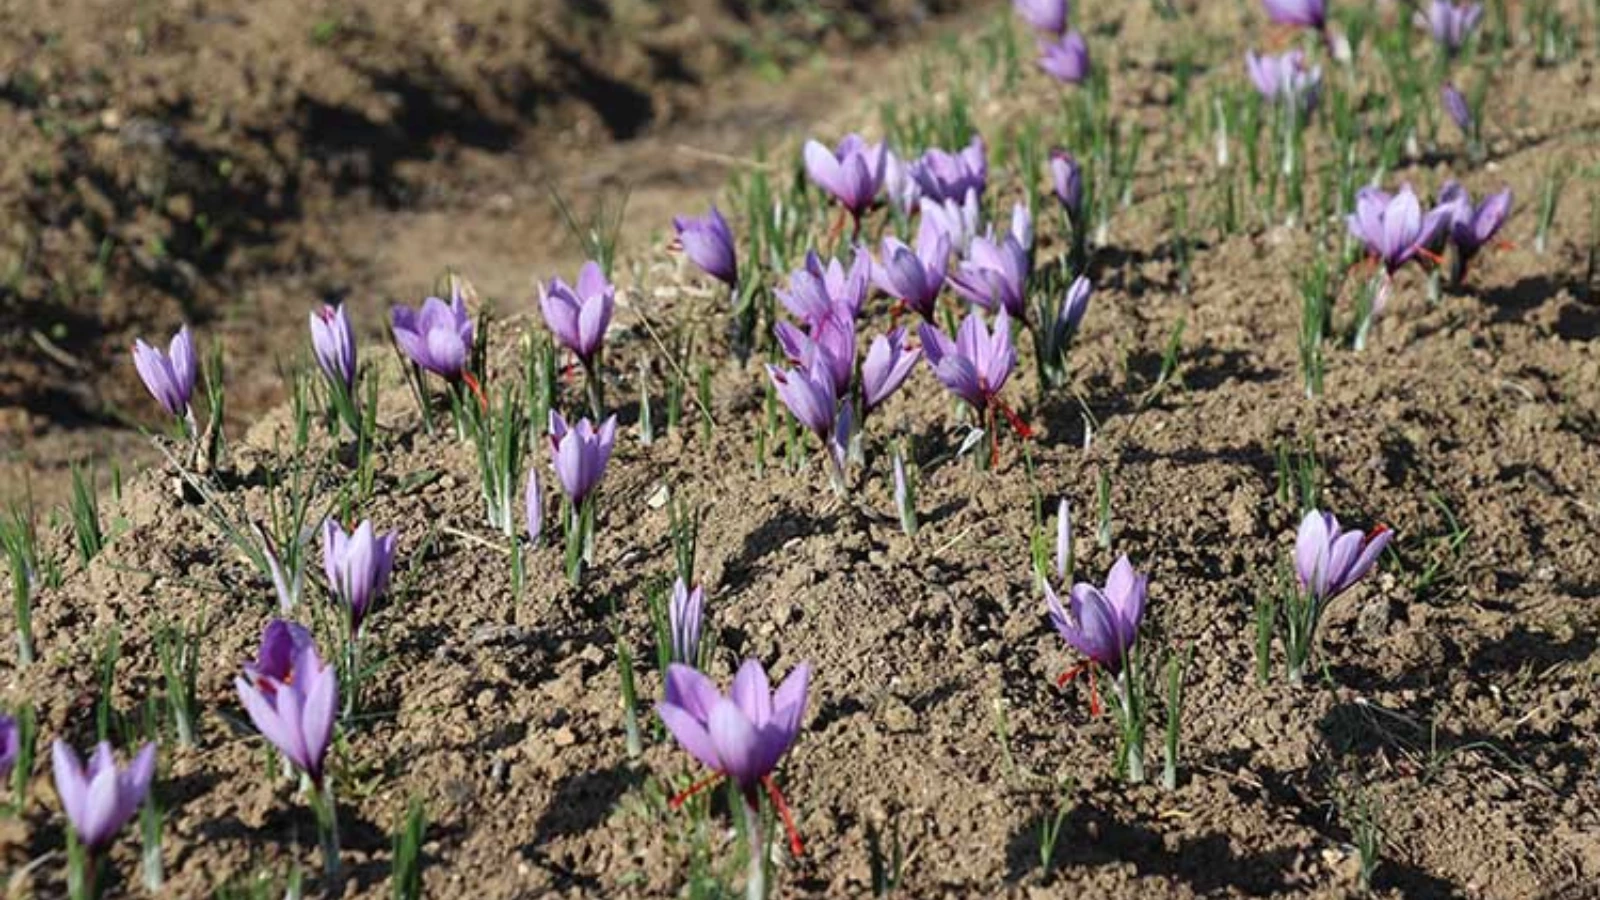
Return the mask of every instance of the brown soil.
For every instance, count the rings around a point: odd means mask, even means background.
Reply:
[[[1078,571],[1097,581],[1120,552],[1151,575],[1152,635],[1194,649],[1178,790],[1124,786],[1112,774],[1113,724],[1088,714],[1085,689],[1052,686],[1072,660],[1048,625],[1028,568],[1031,488],[1013,444],[990,475],[948,458],[960,439],[946,397],[924,369],[877,419],[858,497],[832,500],[819,468],[753,470],[762,376],[716,355],[710,444],[690,430],[641,447],[631,404],[603,494],[597,567],[583,591],[565,585],[556,547],[532,555],[527,595],[514,599],[503,542],[484,528],[471,447],[423,432],[392,371],[379,418],[388,431],[372,518],[403,533],[397,595],[372,622],[387,659],[370,697],[379,714],[345,736],[338,760],[350,897],[386,894],[390,830],[415,795],[432,817],[425,884],[430,897],[679,896],[689,867],[688,823],[663,800],[697,772],[670,740],[650,740],[640,761],[626,758],[609,604],[620,607],[626,640],[650,658],[643,586],[671,570],[666,511],[652,500],[666,484],[705,510],[699,567],[722,646],[714,676],[752,655],[779,673],[806,659],[816,666],[805,732],[781,771],[807,852],[779,863],[779,896],[870,896],[876,848],[905,847],[904,897],[1357,897],[1352,797],[1371,803],[1384,827],[1374,892],[1383,897],[1586,898],[1600,881],[1597,553],[1600,308],[1590,283],[1591,210],[1576,190],[1559,205],[1546,252],[1532,249],[1541,178],[1560,159],[1592,172],[1600,107],[1590,55],[1556,67],[1537,66],[1526,46],[1509,52],[1492,95],[1491,162],[1475,169],[1438,154],[1394,174],[1430,191],[1453,175],[1477,193],[1509,184],[1520,198],[1503,247],[1486,256],[1468,291],[1429,305],[1418,273],[1409,270],[1367,351],[1331,350],[1326,396],[1308,402],[1297,374],[1298,272],[1313,242],[1304,228],[1273,227],[1196,246],[1190,291],[1181,291],[1168,228],[1171,186],[1204,180],[1203,147],[1164,136],[1173,75],[1163,56],[1187,32],[1230,50],[1199,79],[1235,79],[1242,18],[1231,4],[1166,23],[1134,4],[1080,13],[1121,27],[1121,49],[1096,29],[1121,108],[1153,128],[1133,206],[1117,214],[1066,394],[1039,396],[1028,351],[1007,394],[1039,433],[1033,452],[1043,495],[1069,497],[1078,513]],[[201,749],[162,748],[171,895],[200,896],[230,875],[315,861],[311,817],[286,781],[265,777],[260,740],[241,721],[231,682],[271,613],[270,590],[156,470],[132,481],[106,512],[117,533],[102,557],[38,600],[39,665],[7,672],[6,700],[38,704],[43,736],[90,740],[94,650],[112,625],[124,632],[118,699],[123,710],[156,691],[152,618],[210,613],[200,691],[205,710]],[[1326,472],[1324,503],[1351,523],[1387,522],[1398,531],[1397,555],[1332,609],[1322,645],[1327,672],[1302,689],[1254,680],[1251,603],[1292,547],[1295,510],[1275,495],[1274,446],[1315,435]],[[536,216],[522,184],[503,220],[449,215],[464,205],[372,220],[401,234],[372,265],[404,284],[426,281],[458,249],[467,271],[505,297],[525,274],[473,268]],[[658,241],[630,244],[611,364],[624,374],[655,353],[642,322],[720,320],[719,305]],[[280,410],[253,425],[225,474],[233,496],[261,517],[288,423]],[[23,821],[0,830],[2,864],[13,870],[61,848],[60,814],[41,763]],[[1030,75],[1015,92],[979,68],[973,114],[986,134],[1057,109],[1059,89]],[[885,486],[882,441],[893,430],[918,437],[922,531],[902,537]],[[1185,321],[1178,384],[1137,413],[1178,319]],[[1112,476],[1113,540],[1109,551],[1090,538],[1095,481]],[[1038,866],[1040,827],[1061,802],[1066,810],[1051,874]],[[892,67],[846,83],[873,101],[906,83]],[[873,123],[870,105],[836,107],[818,135]],[[59,855],[25,879],[42,896],[60,894]],[[344,472],[315,461],[319,503],[330,503]],[[1444,504],[1469,535],[1459,556],[1447,553]],[[137,841],[128,836],[114,857],[131,893]],[[513,319],[494,338],[504,366],[526,321]],[[731,838],[716,832],[713,863],[737,871]],[[1057,255],[1052,217],[1041,216],[1042,259]],[[659,697],[660,676],[642,662],[641,698]],[[1088,449],[1077,395],[1100,424]],[[356,291],[358,313],[371,320],[382,298]],[[1012,172],[991,187],[1008,200],[1020,193]],[[661,179],[693,158],[658,156]],[[1423,590],[1422,571],[1436,560],[1445,576]],[[632,396],[632,379],[612,383],[613,398]],[[664,229],[664,214],[629,227]]]

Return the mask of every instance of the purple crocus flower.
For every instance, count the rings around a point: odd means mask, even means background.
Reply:
[[[64,810],[82,845],[92,853],[107,847],[115,835],[133,816],[146,796],[155,773],[156,743],[147,742],[124,768],[119,768],[110,743],[103,741],[97,744],[85,768],[76,752],[61,739],[52,744],[52,773]]]
[[[1270,19],[1278,24],[1309,28],[1320,31],[1325,29],[1327,22],[1326,0],[1261,0]]]
[[[861,381],[863,416],[877,407],[891,396],[906,380],[921,355],[920,349],[905,347],[905,328],[895,328],[886,335],[876,337],[870,345],[861,367]]]
[[[918,206],[921,199],[921,189],[912,173],[915,163],[903,160],[891,150],[886,150],[885,174],[883,188],[888,201],[904,215],[910,215]]]
[[[1480,250],[1492,240],[1508,218],[1513,198],[1512,192],[1508,189],[1486,196],[1481,204],[1474,206],[1469,193],[1458,183],[1450,181],[1441,190],[1438,208],[1448,210],[1448,237],[1457,249],[1458,263],[1458,276],[1464,276],[1467,266]]]
[[[615,290],[605,277],[598,263],[589,260],[581,269],[575,286],[570,286],[557,276],[548,286],[540,285],[540,304],[547,326],[558,342],[574,353],[587,366],[591,366],[601,349],[614,310]]]
[[[673,222],[680,246],[691,261],[712,277],[731,287],[736,286],[738,278],[736,245],[731,229],[714,203],[705,218],[674,217]]]
[[[1003,307],[997,315],[992,334],[978,311],[972,311],[962,323],[954,341],[932,324],[924,323],[919,330],[926,357],[939,381],[979,413],[985,412],[1004,386],[1016,364],[1017,354],[1012,344],[1010,318]]]
[[[1419,23],[1428,28],[1436,42],[1450,55],[1454,55],[1465,43],[1482,18],[1485,9],[1481,3],[1467,3],[1458,5],[1447,0],[1433,0],[1425,11],[1418,11],[1416,18]]]
[[[193,341],[189,328],[185,324],[171,340],[168,351],[164,353],[139,339],[134,343],[133,354],[136,370],[150,393],[168,413],[181,419],[190,420],[190,402],[196,382],[197,363]]]
[[[1381,524],[1365,535],[1359,531],[1342,531],[1336,517],[1313,509],[1303,519],[1298,530],[1294,556],[1296,573],[1302,588],[1321,604],[1331,600],[1352,586],[1370,571],[1393,536],[1392,530]]]
[[[1059,598],[1047,581],[1045,585],[1046,602],[1052,624],[1065,641],[1087,657],[1089,661],[1114,675],[1120,674],[1129,652],[1135,643],[1146,605],[1148,578],[1134,569],[1125,554],[1113,565],[1103,589],[1087,583],[1077,583],[1071,588],[1068,607],[1064,608]]]
[[[915,252],[893,236],[885,237],[882,244],[881,262],[873,268],[873,280],[879,289],[918,313],[925,320],[932,321],[937,299],[946,279],[951,249],[951,239],[926,216],[921,222]]]
[[[608,417],[597,430],[588,418],[579,420],[571,429],[559,412],[551,410],[549,422],[550,439],[555,470],[565,492],[575,507],[580,506],[596,488],[603,476],[614,446],[617,421],[615,415]]]
[[[922,199],[920,210],[924,220],[932,222],[948,239],[953,252],[966,253],[972,239],[978,235],[982,215],[977,192],[970,190],[960,204],[953,200],[937,201],[927,198]]]
[[[14,717],[8,715],[0,714],[0,781],[9,776],[19,757],[21,748],[21,737],[18,722]]]
[[[322,661],[313,642],[293,646],[293,656],[283,678],[247,667],[245,676],[236,677],[236,685],[242,704],[259,732],[320,789],[323,784],[324,764],[331,742],[338,703],[337,674],[333,666]],[[271,635],[270,628],[262,648],[262,658],[269,656],[265,642]]]
[[[309,321],[315,358],[321,370],[330,383],[343,388],[347,394],[354,389],[357,366],[357,357],[354,333],[344,305],[335,306],[325,305],[309,314]]]
[[[314,648],[314,639],[308,630],[300,624],[279,619],[273,619],[265,627],[256,659],[243,665],[244,676],[263,690],[270,688],[269,681],[285,681],[289,679],[295,661],[306,648]]]
[[[858,134],[850,134],[844,137],[833,152],[815,140],[807,141],[803,150],[805,168],[812,181],[833,197],[847,210],[858,225],[861,217],[873,204],[884,180],[886,161],[886,144],[869,144]]]
[[[1074,84],[1084,81],[1090,75],[1090,59],[1085,38],[1074,29],[1058,39],[1052,40],[1041,39],[1038,43],[1039,56],[1037,63],[1042,70],[1060,82]]]
[[[1259,94],[1268,101],[1295,105],[1297,109],[1308,112],[1315,108],[1320,92],[1322,73],[1321,66],[1306,69],[1304,51],[1292,50],[1276,56],[1259,55],[1252,50],[1246,52],[1246,64],[1249,75]]]
[[[1083,185],[1081,168],[1073,156],[1064,150],[1056,149],[1051,152],[1049,163],[1054,193],[1063,208],[1074,225],[1082,220],[1083,208]]]
[[[452,297],[449,303],[437,297],[427,297],[418,310],[400,304],[391,309],[391,322],[395,341],[404,355],[421,368],[449,379],[461,378],[466,370],[474,336],[474,324],[466,305],[464,293],[458,280],[453,279]]]
[[[364,519],[351,533],[347,533],[332,517],[323,523],[324,570],[332,593],[350,612],[352,633],[359,633],[362,622],[376,600],[385,593],[394,561],[398,536],[396,531],[377,536],[371,522]]]
[[[1399,193],[1392,195],[1372,187],[1361,188],[1356,197],[1356,211],[1347,217],[1347,225],[1351,234],[1365,244],[1370,254],[1382,262],[1387,273],[1391,275],[1426,248],[1443,225],[1449,211],[1438,208],[1423,214],[1418,200],[1410,185],[1405,183]]]
[[[997,240],[981,237],[972,240],[967,257],[948,278],[957,293],[970,302],[991,311],[1001,308],[1015,318],[1025,319],[1026,290],[1030,267],[1027,250],[1011,234]]]
[[[954,199],[964,199],[971,190],[981,196],[986,189],[987,179],[986,147],[981,135],[974,135],[966,148],[954,153],[938,148],[928,149],[910,172],[918,185],[922,196],[941,202]]]
[[[798,737],[806,704],[811,667],[806,662],[796,666],[774,692],[760,662],[746,659],[736,674],[729,692],[725,697],[708,677],[686,665],[674,663],[667,668],[665,700],[656,706],[659,716],[683,749],[709,769],[734,781],[749,803],[753,803],[758,788],[767,780]]]
[[[1080,275],[1076,277],[1068,289],[1054,323],[1053,340],[1055,347],[1063,349],[1077,332],[1088,307],[1093,287],[1088,278]]]
[[[697,585],[691,591],[681,577],[675,580],[668,608],[668,628],[670,636],[672,661],[691,667],[697,666],[702,630],[705,598],[703,588]]]
[[[818,437],[827,451],[831,468],[829,474],[838,489],[843,490],[843,475],[852,423],[849,404],[840,404],[833,376],[822,359],[815,359],[808,365],[785,370],[768,364],[768,372],[780,399],[800,423]]]
[[[1018,201],[1013,206],[1011,220],[1010,236],[1015,239],[1022,249],[1030,254],[1033,248],[1034,234],[1032,213],[1026,202]]]
[[[1016,12],[1027,24],[1038,31],[1059,35],[1066,28],[1069,17],[1069,0],[1013,0],[1013,5]]]
[[[813,327],[809,334],[787,322],[778,322],[773,331],[790,362],[807,369],[816,361],[830,374],[836,393],[842,395],[848,391],[854,372],[856,342],[853,322],[845,318],[833,318]]]
[[[1446,83],[1440,87],[1441,104],[1449,118],[1453,121],[1463,134],[1469,138],[1475,133],[1475,121],[1470,107],[1464,95],[1452,84]]]
[[[791,273],[789,290],[777,289],[776,294],[787,310],[808,326],[814,327],[839,319],[855,320],[859,315],[869,287],[872,266],[869,254],[857,249],[848,271],[836,258],[825,264],[815,250],[808,253],[805,266]]]

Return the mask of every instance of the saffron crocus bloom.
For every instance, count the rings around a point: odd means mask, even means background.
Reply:
[[[871,344],[861,366],[861,382],[863,413],[870,412],[886,400],[901,386],[910,374],[921,354],[919,349],[905,347],[905,328],[896,328],[887,335],[876,337]]]
[[[1263,5],[1270,19],[1279,24],[1309,28],[1320,31],[1325,29],[1327,20],[1326,0],[1263,0]]]
[[[330,383],[341,386],[348,392],[353,390],[356,376],[356,350],[354,333],[344,305],[335,306],[325,305],[309,314],[309,321],[315,358],[320,368]]]
[[[1054,323],[1053,341],[1056,347],[1064,349],[1076,333],[1087,310],[1092,292],[1092,284],[1086,276],[1077,276],[1068,288]]]
[[[139,339],[133,349],[134,362],[139,375],[151,394],[170,415],[187,420],[190,415],[190,402],[196,382],[197,362],[190,329],[185,324],[171,340],[168,351],[164,353]]]
[[[893,236],[885,237],[882,244],[881,260],[873,269],[873,280],[879,289],[918,313],[923,319],[931,321],[934,317],[935,304],[946,279],[951,249],[951,239],[930,219],[925,217],[920,225],[916,249],[910,248]]]
[[[1013,236],[1007,235],[997,240],[981,237],[973,240],[966,259],[948,279],[957,293],[969,301],[988,310],[1003,309],[1012,316],[1021,319],[1025,318],[1026,287],[1030,266],[1027,250]]]
[[[1399,193],[1392,195],[1372,187],[1363,188],[1357,194],[1355,212],[1347,216],[1347,225],[1351,234],[1365,244],[1370,254],[1381,261],[1390,276],[1430,244],[1443,222],[1448,210],[1436,209],[1424,215],[1419,202],[1410,185],[1405,184]]]
[[[704,609],[704,589],[697,585],[690,591],[681,577],[675,580],[668,608],[668,623],[673,661],[692,667],[697,665],[702,629]]]
[[[1513,198],[1512,192],[1508,189],[1485,197],[1482,203],[1474,206],[1466,189],[1454,181],[1446,184],[1440,195],[1440,208],[1449,210],[1448,237],[1457,249],[1459,266],[1463,273],[1467,265],[1497,234],[1508,218]]]
[[[836,393],[842,395],[848,391],[854,373],[855,353],[855,338],[854,323],[848,319],[831,319],[811,329],[809,334],[787,322],[778,322],[774,329],[774,333],[787,358],[796,365],[807,369],[817,362],[830,374]]]
[[[1069,577],[1072,570],[1074,557],[1073,553],[1070,510],[1068,500],[1064,496],[1059,500],[1057,519],[1057,540],[1055,565],[1057,578],[1063,580]]]
[[[1047,582],[1045,586],[1046,601],[1052,624],[1063,639],[1095,664],[1114,675],[1119,674],[1135,642],[1145,609],[1148,578],[1134,569],[1125,554],[1119,557],[1109,573],[1104,589],[1083,582],[1071,587],[1067,609]]]
[[[808,326],[813,328],[838,319],[853,320],[858,317],[868,290],[871,273],[870,255],[857,250],[848,271],[836,259],[824,264],[820,256],[813,251],[808,253],[805,266],[790,273],[789,290],[777,289],[775,293],[788,311]]]
[[[1052,151],[1049,164],[1055,196],[1074,224],[1082,221],[1083,187],[1081,168],[1073,156],[1065,151],[1057,149]]]
[[[1032,213],[1025,201],[1019,201],[1013,204],[1010,234],[1023,249],[1031,254],[1034,239],[1033,220]]]
[[[840,404],[833,377],[822,360],[814,360],[810,365],[789,369],[768,365],[767,369],[779,397],[801,425],[814,433],[826,449],[830,465],[829,474],[837,490],[844,492],[843,475],[852,423],[849,404]]]
[[[1316,106],[1320,91],[1322,72],[1320,66],[1307,69],[1305,65],[1305,53],[1300,50],[1292,50],[1276,56],[1259,55],[1253,51],[1246,52],[1246,65],[1250,78],[1259,94],[1268,101],[1293,105],[1297,109],[1308,112]]]
[[[1416,15],[1418,22],[1428,28],[1436,42],[1450,55],[1454,55],[1465,43],[1482,18],[1484,10],[1482,3],[1455,4],[1447,0],[1433,0],[1425,12],[1419,11]]]
[[[967,147],[954,153],[937,148],[927,150],[911,172],[919,187],[922,196],[941,202],[956,199],[964,199],[970,191],[980,196],[985,192],[987,181],[986,146],[980,135],[974,135]]]
[[[295,662],[305,648],[314,647],[314,641],[309,631],[302,625],[284,620],[274,619],[265,627],[256,660],[243,664],[244,676],[259,687],[267,689],[269,680],[284,681],[289,679]]]
[[[937,378],[951,391],[979,412],[985,411],[1004,386],[1016,363],[1016,352],[1011,340],[1010,318],[1003,308],[997,315],[992,333],[986,326],[980,313],[975,310],[965,318],[954,341],[932,324],[923,324],[919,332],[927,358]]]
[[[1041,40],[1038,45],[1039,55],[1037,63],[1040,68],[1055,79],[1064,83],[1075,84],[1084,81],[1090,73],[1090,59],[1085,38],[1075,30],[1067,33],[1058,40]]]
[[[1069,3],[1065,0],[1013,0],[1013,5],[1016,12],[1028,25],[1039,31],[1058,35],[1065,30],[1069,17]]]
[[[402,353],[415,364],[432,373],[451,379],[459,378],[465,372],[474,337],[474,324],[466,305],[464,293],[456,282],[450,303],[436,297],[426,297],[419,310],[400,305],[391,309],[391,321],[394,338]]]
[[[810,668],[805,662],[795,667],[774,692],[760,662],[746,659],[737,672],[728,695],[723,695],[708,677],[688,666],[674,663],[667,670],[665,700],[656,706],[659,716],[683,749],[705,766],[733,781],[752,804],[758,787],[769,777],[798,737],[806,705]]]
[[[978,235],[981,218],[981,209],[976,191],[969,191],[963,201],[948,200],[941,202],[926,198],[921,201],[921,213],[924,220],[930,222],[947,237],[953,252],[966,253],[972,239]]]
[[[0,779],[4,779],[9,776],[20,754],[21,744],[20,730],[16,719],[8,715],[0,714]]]
[[[52,747],[52,771],[54,782],[65,812],[82,845],[93,853],[107,847],[115,835],[133,816],[146,797],[155,772],[156,744],[151,742],[144,745],[125,768],[119,768],[110,743],[103,741],[97,744],[85,768],[75,751],[63,740],[56,740]]]
[[[805,168],[812,181],[838,201],[858,223],[861,216],[872,206],[883,183],[886,163],[886,147],[883,143],[869,144],[859,135],[851,134],[843,138],[835,150],[831,151],[817,141],[807,141],[803,151]]]
[[[1465,135],[1470,138],[1475,132],[1475,121],[1469,104],[1464,96],[1453,84],[1445,83],[1440,87],[1441,104],[1448,116]]]
[[[603,476],[614,446],[617,420],[615,415],[608,417],[597,430],[588,418],[579,420],[571,429],[559,412],[551,410],[549,423],[550,437],[555,470],[565,492],[575,507],[581,505],[595,489]]]
[[[295,646],[287,672],[281,677],[246,667],[246,676],[236,677],[236,685],[242,704],[259,732],[319,788],[323,786],[324,764],[331,741],[338,704],[337,674],[333,666],[322,661],[313,642]],[[264,644],[262,656],[268,655]]]
[[[673,222],[680,245],[690,260],[707,274],[733,288],[737,283],[737,253],[734,238],[730,228],[714,203],[705,218],[674,217]]]
[[[1368,534],[1357,531],[1342,531],[1336,517],[1313,509],[1303,519],[1298,530],[1294,558],[1296,573],[1302,588],[1320,603],[1331,600],[1352,586],[1371,570],[1392,538],[1392,531],[1380,524]]]
[[[398,534],[391,532],[377,536],[370,521],[364,520],[348,535],[333,518],[328,518],[323,524],[323,544],[325,573],[332,593],[350,612],[352,633],[359,633],[361,624],[376,600],[386,591],[395,555]]]
[[[575,285],[570,286],[558,277],[552,280],[548,287],[540,284],[540,304],[547,326],[559,343],[574,353],[587,366],[591,365],[601,349],[614,310],[615,290],[605,277],[598,263],[589,260],[581,269]]]
[[[913,175],[914,163],[902,159],[891,150],[886,150],[885,173],[883,187],[887,200],[904,215],[909,215],[917,208],[921,198],[921,189]]]

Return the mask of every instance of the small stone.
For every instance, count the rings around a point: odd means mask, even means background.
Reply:
[[[886,730],[892,733],[906,733],[915,731],[917,727],[917,715],[901,698],[891,696],[881,708],[879,718]]]
[[[576,737],[573,731],[568,727],[563,726],[556,731],[552,737],[552,743],[558,747],[565,747],[573,745],[576,741]]]

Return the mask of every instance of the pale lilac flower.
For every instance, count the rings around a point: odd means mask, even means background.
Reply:
[[[1392,538],[1393,532],[1381,523],[1366,535],[1359,531],[1342,531],[1336,517],[1313,509],[1303,519],[1298,530],[1294,556],[1296,574],[1303,590],[1320,602],[1329,601],[1351,587],[1371,570]]]
[[[344,305],[335,306],[325,305],[309,314],[309,322],[316,361],[329,382],[343,388],[347,394],[354,390],[357,367],[357,357],[354,333]]]
[[[323,546],[325,575],[332,593],[350,612],[352,633],[357,633],[376,600],[386,592],[395,556],[398,537],[396,531],[377,535],[370,521],[364,520],[349,534],[331,517],[323,523]]]
[[[256,659],[242,664],[245,677],[264,691],[270,687],[268,681],[288,681],[295,661],[306,648],[314,648],[314,640],[308,629],[297,623],[274,618],[265,627]]]
[[[281,678],[259,669],[246,668],[247,676],[236,677],[236,685],[242,704],[259,732],[320,789],[323,783],[325,760],[332,740],[334,721],[338,707],[338,681],[335,669],[320,658],[313,642],[296,647],[288,669]],[[263,645],[262,656],[267,657],[267,648]]]
[[[1026,249],[1011,234],[997,240],[980,237],[972,241],[967,257],[949,277],[949,282],[956,292],[970,302],[988,310],[1003,309],[1014,318],[1026,319],[1026,289],[1031,266]]]
[[[156,768],[156,743],[146,742],[125,768],[119,768],[110,743],[103,741],[96,745],[86,768],[72,747],[60,739],[52,744],[52,772],[56,789],[67,817],[83,846],[91,852],[98,852],[108,846],[117,833],[135,814],[148,793]]]
[[[1055,195],[1075,227],[1082,221],[1083,190],[1082,171],[1074,157],[1063,150],[1058,149],[1051,151],[1050,166],[1053,188]]]
[[[921,196],[941,202],[965,198],[971,191],[981,197],[987,186],[987,172],[986,147],[981,135],[974,135],[966,148],[954,153],[937,148],[927,150],[910,172],[919,187]]]
[[[1073,554],[1070,510],[1067,498],[1062,496],[1058,504],[1057,525],[1056,556],[1055,565],[1057,578],[1063,581],[1070,576],[1073,562]]]
[[[805,267],[790,273],[788,290],[776,289],[776,295],[790,313],[809,327],[815,327],[834,320],[847,319],[852,322],[858,317],[869,289],[872,264],[870,254],[857,249],[848,270],[835,258],[825,265],[815,251],[808,252]]]
[[[1453,55],[1462,48],[1483,16],[1484,8],[1482,3],[1466,3],[1458,5],[1447,0],[1433,0],[1426,10],[1417,12],[1415,18],[1419,24],[1429,29],[1434,39],[1448,54]]]
[[[1085,39],[1077,30],[1068,32],[1058,40],[1040,40],[1038,44],[1039,56],[1037,63],[1042,70],[1063,83],[1075,84],[1083,81],[1090,75],[1090,59]]]
[[[863,416],[881,404],[899,388],[909,376],[921,354],[920,349],[905,347],[905,328],[896,328],[887,335],[876,337],[871,344],[861,366],[861,384]]]
[[[853,322],[846,318],[833,318],[813,327],[809,333],[787,322],[778,322],[774,328],[774,333],[787,358],[796,365],[809,369],[815,362],[830,374],[835,390],[841,396],[848,391],[854,372],[856,342]]]
[[[1326,0],[1263,0],[1263,5],[1270,19],[1279,24],[1309,28],[1320,31],[1325,29],[1327,22]]]
[[[537,469],[530,467],[525,496],[526,529],[531,542],[537,546],[542,535],[543,515],[543,497],[537,474]]]
[[[931,219],[924,217],[920,226],[915,251],[891,235],[883,239],[880,262],[873,268],[873,279],[878,288],[889,296],[899,300],[926,320],[933,320],[936,301],[945,283],[951,251],[951,239]]]
[[[136,370],[150,393],[168,413],[181,419],[190,419],[190,403],[196,381],[197,363],[192,337],[189,328],[185,324],[170,341],[168,351],[164,353],[139,339],[134,345],[133,354]]]
[[[614,310],[615,288],[605,277],[598,263],[589,260],[581,269],[575,286],[570,286],[557,276],[548,286],[539,284],[540,304],[547,326],[558,342],[579,357],[586,366],[591,364],[601,349]]]
[[[884,183],[884,192],[889,202],[902,214],[909,215],[917,208],[921,199],[921,189],[911,172],[916,163],[903,160],[891,150],[887,150],[886,157]]]
[[[598,485],[604,474],[614,446],[617,421],[615,415],[608,417],[597,430],[591,420],[586,418],[580,420],[570,428],[559,412],[551,409],[549,421],[550,440],[554,468],[565,492],[575,507],[580,506]]]
[[[1392,195],[1372,187],[1361,188],[1356,197],[1356,211],[1347,216],[1347,225],[1351,234],[1366,245],[1369,252],[1383,263],[1386,271],[1391,275],[1426,248],[1444,224],[1449,211],[1435,208],[1424,215],[1417,198],[1410,185],[1405,183],[1399,193]]]
[[[1295,49],[1276,56],[1259,55],[1252,50],[1246,52],[1246,63],[1249,75],[1256,89],[1264,99],[1276,103],[1293,104],[1296,109],[1307,112],[1315,108],[1320,94],[1322,71],[1321,66],[1306,68],[1304,51]]]
[[[1463,134],[1470,138],[1475,132],[1475,121],[1470,107],[1466,99],[1454,85],[1447,83],[1440,88],[1441,104],[1449,118],[1453,121]]]
[[[952,252],[964,254],[972,241],[979,233],[982,214],[977,192],[970,190],[960,204],[953,200],[940,202],[925,198],[921,201],[921,214],[924,220],[931,222],[948,238]]]
[[[418,311],[399,304],[391,309],[391,321],[394,338],[403,354],[421,368],[450,379],[460,378],[466,370],[474,337],[474,324],[466,305],[465,296],[460,280],[452,279],[452,296],[449,304],[437,297],[427,297]]]
[[[21,751],[21,739],[20,730],[17,720],[12,716],[0,714],[0,780],[7,778],[10,774],[17,761]]]
[[[1064,608],[1059,598],[1047,580],[1045,586],[1046,601],[1051,621],[1060,636],[1093,663],[1115,675],[1120,673],[1136,640],[1146,606],[1148,578],[1134,569],[1124,554],[1119,557],[1109,574],[1104,589],[1085,583],[1074,584],[1070,592],[1068,608]]]
[[[705,597],[703,588],[697,585],[690,591],[680,576],[674,583],[668,609],[668,626],[671,642],[671,657],[673,661],[692,667],[697,665],[703,622]]]
[[[1088,278],[1080,275],[1074,279],[1063,298],[1062,304],[1053,323],[1052,338],[1053,346],[1063,351],[1076,334],[1088,307],[1093,287]]]
[[[831,151],[815,140],[806,142],[803,152],[805,168],[812,181],[838,201],[859,225],[860,218],[873,204],[882,186],[887,158],[884,143],[869,144],[858,134],[850,134],[841,140],[836,149]]]
[[[1066,29],[1069,17],[1069,0],[1013,0],[1013,5],[1016,12],[1028,25],[1039,31],[1058,35]]]
[[[1034,239],[1033,218],[1031,211],[1025,202],[1019,201],[1013,205],[1010,235],[1023,249],[1031,254]]]
[[[1017,354],[1012,342],[1010,317],[1002,307],[996,318],[993,331],[989,330],[979,312],[974,310],[966,317],[953,340],[932,324],[924,323],[919,331],[926,357],[939,381],[979,413],[986,411],[1003,388],[1016,364]]]
[[[656,707],[659,716],[684,750],[708,768],[733,780],[751,804],[759,786],[769,777],[798,737],[805,709],[810,672],[809,663],[796,666],[774,693],[761,663],[749,658],[741,666],[726,697],[709,678],[689,666],[675,663],[668,667],[665,700]]]
[[[702,218],[678,216],[673,221],[679,244],[690,260],[707,274],[731,287],[736,286],[738,278],[736,245],[731,229],[714,203],[707,216]]]

